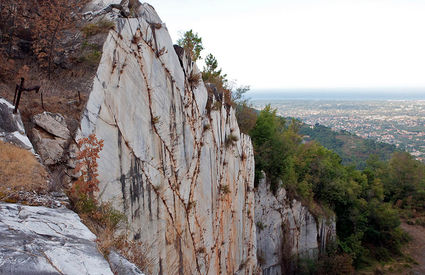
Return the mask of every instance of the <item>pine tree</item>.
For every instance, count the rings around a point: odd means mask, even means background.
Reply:
[[[203,49],[204,49],[202,43],[202,38],[198,36],[199,35],[191,30],[185,32],[183,36],[177,41],[177,44],[182,47],[190,53],[192,60],[196,62],[198,59],[202,59],[200,54]]]

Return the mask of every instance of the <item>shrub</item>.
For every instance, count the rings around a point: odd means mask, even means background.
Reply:
[[[110,30],[115,28],[115,24],[112,20],[103,19],[95,23],[90,23],[84,26],[81,30],[82,31],[85,38],[87,38],[95,35],[101,33],[105,33],[109,31]]]
[[[320,257],[317,264],[317,274],[324,274],[322,275],[328,274],[343,275],[354,274],[353,261],[350,255],[344,253],[340,255],[325,255]]]
[[[32,153],[27,150],[23,149],[11,144],[0,141],[0,199],[3,200],[14,196],[18,191],[34,191],[38,193],[46,192],[48,188],[47,179],[48,174],[45,169],[36,159]]]
[[[189,77],[188,80],[190,86],[192,90],[196,88],[200,84],[201,80],[201,76],[198,72],[198,74],[195,74],[192,70],[192,72]]]
[[[78,62],[85,63],[86,63],[91,66],[96,66],[99,64],[102,54],[102,52],[99,45],[85,41],[82,46],[82,52],[79,58],[78,57]]]
[[[258,226],[259,231],[263,230],[264,228],[264,224],[263,223],[259,221],[259,222],[256,223],[257,228]]]
[[[229,194],[231,192],[229,186],[230,185],[220,185],[219,187],[219,191],[224,194]]]
[[[71,195],[76,199],[84,199],[87,201],[93,201],[95,204],[94,192],[99,190],[98,189],[99,180],[97,179],[98,175],[97,166],[98,168],[97,158],[99,158],[99,154],[103,147],[103,140],[98,140],[94,133],[88,136],[90,137],[83,138],[79,140],[77,144],[79,151],[77,154],[77,159],[78,163],[74,171],[81,174],[77,181],[75,181],[71,189]]]

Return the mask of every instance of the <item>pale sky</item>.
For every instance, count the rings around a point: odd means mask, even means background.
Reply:
[[[210,53],[216,56],[220,66],[230,79],[236,80],[239,85],[250,85],[252,89],[319,88],[330,88],[347,87],[351,88],[382,87],[425,87],[425,0],[250,0],[151,0],[147,2],[154,6],[159,15],[165,23],[174,41],[186,30],[192,29],[202,37],[204,46],[203,57]],[[202,60],[197,66],[203,67]]]

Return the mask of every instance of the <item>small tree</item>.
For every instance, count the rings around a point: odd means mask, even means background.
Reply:
[[[37,15],[35,19],[33,30],[33,36],[34,40],[33,45],[34,52],[39,60],[41,67],[47,69],[49,79],[51,74],[53,58],[64,52],[64,50],[59,43],[62,38],[65,30],[68,30],[76,27],[75,23],[75,19],[79,11],[88,0],[50,0],[48,1],[39,1],[37,9]]]
[[[187,30],[179,40],[178,38],[177,44],[182,47],[190,53],[192,60],[196,62],[198,59],[202,59],[200,54],[203,49],[204,49],[202,43],[202,38],[198,36],[199,35],[191,30],[188,31]]]
[[[74,171],[81,174],[77,181],[73,185],[71,191],[72,195],[77,199],[80,199],[81,197],[85,197],[95,202],[94,192],[99,190],[98,188],[99,180],[97,179],[98,175],[98,168],[97,159],[99,158],[99,154],[103,147],[103,140],[98,140],[94,133],[88,136],[90,137],[83,138],[79,140],[77,145],[79,149],[77,156],[78,163]]]

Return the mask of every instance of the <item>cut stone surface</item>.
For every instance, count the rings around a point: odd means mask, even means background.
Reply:
[[[93,274],[102,274],[109,275],[113,274],[108,263],[97,249],[95,241],[96,237],[80,220],[77,214],[63,207],[54,209],[50,208],[0,203],[0,274],[66,274],[70,275]]]
[[[85,137],[93,133],[105,142],[98,163],[100,185],[99,200],[111,202],[116,209],[126,214],[130,225],[130,238],[141,242],[150,248],[149,255],[155,262],[147,273],[158,274],[252,274],[256,266],[253,181],[254,177],[254,165],[253,150],[249,136],[240,133],[234,110],[223,107],[209,112],[206,107],[208,96],[203,82],[192,88],[187,78],[193,73],[200,73],[194,62],[187,58],[187,54],[177,55],[166,27],[150,4],[141,4],[135,12],[138,18],[117,18],[115,30],[111,30],[104,44],[100,62],[83,116],[77,138]],[[225,146],[226,138],[231,134],[239,139],[230,146]]]

